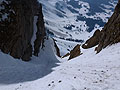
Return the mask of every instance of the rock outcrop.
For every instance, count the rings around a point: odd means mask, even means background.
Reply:
[[[82,45],[82,48],[87,49],[95,46],[99,44],[100,39],[101,35],[101,31],[100,30],[96,30],[93,36],[85,42],[86,43]]]
[[[97,52],[98,53],[104,48],[108,46],[109,45],[110,45],[120,42],[120,0],[118,0],[118,3],[116,7],[115,6],[115,10],[113,14],[105,25],[103,29],[101,31],[100,39],[98,39],[98,42],[97,39],[97,37],[95,40],[96,41],[97,41],[97,42],[95,45],[95,43],[91,43],[94,45],[91,45],[91,47],[96,45],[96,44],[98,44],[98,47],[95,49]],[[92,42],[94,42],[93,40],[95,39],[90,39],[87,41]],[[94,38],[96,36],[92,35],[94,36],[90,38]],[[84,48],[84,45],[83,46]]]
[[[15,58],[24,60],[25,61],[29,61],[31,56],[32,56],[33,48],[34,48],[34,53],[37,57],[38,55],[40,46],[42,45],[43,47],[44,39],[46,34],[45,33],[44,21],[43,19],[42,8],[41,4],[38,3],[37,0],[2,0],[4,1],[0,3],[0,48],[2,52],[9,54]],[[34,16],[36,16],[38,17],[36,26],[37,28],[36,38],[35,42],[34,47],[31,44],[31,40],[33,35],[34,29],[33,27],[34,23]]]
[[[57,40],[53,39],[55,50],[56,48],[56,55],[59,57],[61,57],[59,48],[58,47],[55,41]]]
[[[37,56],[38,56],[38,54],[40,49],[38,48],[42,47],[43,49],[44,45],[44,40],[46,37],[45,38],[46,34],[45,29],[43,16],[42,11],[42,5],[40,4],[38,15],[37,14],[38,17],[36,25],[37,25],[36,39],[34,42],[34,55]]]
[[[80,49],[80,45],[78,44],[73,48],[74,49],[70,51],[70,56],[68,60],[72,59],[82,54]]]

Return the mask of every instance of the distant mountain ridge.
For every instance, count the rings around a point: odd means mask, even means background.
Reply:
[[[46,25],[48,29],[52,34],[53,35],[57,37],[69,38],[76,39],[85,39],[89,36],[88,33],[93,31],[93,30],[104,26],[108,19],[113,13],[114,8],[117,3],[117,0],[39,0],[43,5],[43,10],[46,22]]]

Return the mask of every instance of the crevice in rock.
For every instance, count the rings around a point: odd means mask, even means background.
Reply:
[[[42,11],[42,5],[35,0],[2,0],[4,1],[0,3],[0,48],[2,52],[9,54],[15,58],[24,60],[25,61],[29,61],[32,54],[33,48],[35,48],[34,50],[36,50],[33,52],[36,52],[35,55],[38,56],[40,46],[44,47],[44,41],[46,34],[45,29],[43,16]],[[31,43],[32,35],[33,37],[33,33],[34,27],[33,29],[34,16],[38,15],[37,24],[38,25],[36,25],[38,29],[37,30],[36,37],[37,35],[35,42],[34,47],[32,47]]]

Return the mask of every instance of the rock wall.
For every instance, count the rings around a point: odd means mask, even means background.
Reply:
[[[55,50],[56,48],[56,55],[59,57],[61,57],[60,52],[60,50],[56,43],[56,41],[57,40],[53,39]]]
[[[68,60],[70,60],[76,57],[77,57],[82,54],[80,49],[80,45],[78,44],[73,48],[74,49],[70,51],[70,56]]]
[[[102,33],[101,38],[99,42],[97,49],[96,47],[97,54],[99,52],[104,48],[109,45],[110,45],[120,42],[120,0],[119,1],[116,7],[115,6],[115,10],[113,14],[109,20],[105,25],[102,31],[101,30]]]
[[[118,3],[116,7],[115,6],[115,10],[113,14],[105,25],[103,29],[102,31],[101,29],[100,36],[95,36],[95,33],[88,41],[85,42],[87,43],[84,44],[83,45],[83,49],[84,47],[84,45],[86,44],[86,47],[92,47],[88,44],[92,42],[97,41],[97,43],[91,46],[94,47],[96,45],[97,45],[99,46],[95,49],[97,52],[98,53],[104,48],[108,46],[109,45],[110,45],[120,42],[120,0],[118,0]],[[94,41],[93,40],[93,38],[95,39]],[[95,38],[93,37],[95,37],[97,38]],[[87,42],[89,41],[89,43]]]
[[[37,2],[37,0],[2,0],[4,1],[0,3],[0,48],[2,52],[9,54],[15,58],[21,59],[25,61],[29,61],[31,56],[32,56],[33,48],[36,56],[38,55],[40,46],[42,45],[42,47],[44,42],[45,36],[45,29],[43,17],[42,10],[42,5]],[[31,44],[31,40],[33,35],[34,27],[33,29],[34,21],[34,16],[38,16],[36,27],[37,27],[36,39],[35,42],[34,47]]]
[[[82,45],[82,48],[87,49],[95,46],[98,45],[101,37],[101,31],[100,30],[96,30],[93,36],[85,42],[86,43]]]

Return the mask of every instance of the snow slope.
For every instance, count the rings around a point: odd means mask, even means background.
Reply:
[[[55,51],[53,47],[53,42],[50,38],[49,40],[46,40],[44,49],[40,51],[39,57],[35,57],[33,56],[31,61],[29,62],[24,62],[20,60],[15,59],[8,55],[4,54],[0,51],[0,90],[120,90],[120,56],[119,58],[120,50],[120,43],[110,46],[103,50],[98,54],[94,53],[94,48],[88,49],[86,50],[82,49],[82,55],[69,61],[67,61],[68,57],[62,59],[57,57],[55,54]],[[56,39],[57,40],[57,44],[61,51],[61,55],[65,54],[69,51],[77,44],[81,44],[81,42],[77,42],[73,40],[79,39],[77,40],[85,40],[94,33],[94,30],[98,28],[102,28],[102,26],[97,23],[96,20],[102,22],[102,24],[109,18],[112,13],[117,0],[108,0],[108,4],[106,0],[103,4],[103,0],[100,0],[96,3],[90,0],[73,0],[73,1],[77,3],[73,3],[72,0],[40,0],[40,1],[43,5],[43,9],[45,18],[46,27],[48,30],[50,35]],[[90,33],[88,32],[90,27],[88,23],[86,22],[90,22],[93,26],[91,31],[93,31]],[[93,5],[96,5],[100,7],[98,8],[93,8],[92,4]],[[95,23],[91,23],[91,18],[93,22],[95,19]],[[78,15],[82,15],[79,18]],[[92,9],[96,9],[92,11],[91,12]],[[33,40],[34,38],[36,36],[33,36]],[[74,39],[72,40],[70,42],[70,39]],[[101,11],[96,11],[99,10]]]
[[[7,73],[7,77],[6,75],[4,77],[0,78],[0,90],[120,90],[120,56],[119,58],[120,50],[120,43],[117,44],[113,45],[108,47],[100,52],[100,53],[96,55],[94,51],[94,48],[86,50],[82,50],[83,54],[83,55],[80,56],[71,60],[72,61],[67,61],[67,58],[63,59],[61,59],[59,58],[60,61],[63,60],[65,61],[58,65],[60,66],[51,68],[52,72],[45,76],[41,78],[38,76],[40,75],[39,72],[41,72],[41,67],[40,69],[39,64],[36,65],[32,63],[28,63],[32,66],[30,69],[26,67],[29,67],[28,64],[24,67],[21,67],[21,66],[20,62],[17,62],[13,61],[14,64],[12,64],[18,67],[11,66],[11,64],[7,64],[7,66],[3,65],[1,68],[2,73],[0,71],[0,77],[5,73]],[[35,79],[37,80],[32,80],[28,82],[22,81],[24,82],[9,83],[9,84],[4,82],[9,82],[9,78],[8,77],[12,75],[11,70],[13,70],[14,67],[14,72],[18,72],[19,73],[22,71],[26,72],[26,68],[28,71],[35,72],[37,73],[32,73],[33,75],[32,74],[33,77],[37,75],[39,78]],[[0,61],[0,65],[1,65],[7,61],[8,63],[8,60],[5,61],[1,62]],[[16,71],[20,67],[25,69],[19,69],[21,71]],[[25,80],[24,75],[25,77],[27,73],[26,73],[22,76]],[[19,74],[16,75],[15,74],[13,79],[19,75]],[[30,74],[29,73],[28,78],[32,78],[30,77],[29,76]],[[3,55],[0,54],[2,57]],[[4,71],[2,71],[3,68]],[[37,61],[32,61],[35,62]],[[9,70],[8,68],[9,66]]]
[[[108,18],[112,15],[114,8],[117,3],[118,0],[38,0],[42,3],[43,7],[43,10],[46,26],[49,31],[50,35],[55,37],[62,38],[69,38],[73,39],[86,40],[88,37],[90,32],[99,28],[101,29],[108,20]]]
[[[33,56],[31,61],[29,62],[25,62],[21,60],[15,59],[10,56],[5,54],[0,51],[0,90],[2,90],[4,89],[1,89],[1,85],[6,85],[20,83],[31,81],[33,81],[43,77],[48,74],[52,72],[52,67],[54,67],[58,66],[57,63],[59,63],[59,62],[56,57],[54,53],[53,43],[52,40],[46,40],[45,44],[45,48],[40,50],[39,57],[37,57]]]
[[[82,43],[86,41],[95,31],[95,30],[100,29],[101,31],[104,25],[108,20],[108,19],[112,14],[114,10],[115,6],[116,5],[118,0],[38,0],[43,6],[43,12],[45,21],[45,25],[49,35],[50,36],[56,39],[57,44],[60,49],[61,56],[62,55],[64,55],[70,50],[68,45],[66,46],[65,44],[69,44],[65,42],[68,41],[72,41],[68,43],[70,44],[75,42],[79,43]],[[70,46],[72,46],[71,44]],[[62,40],[59,40],[60,39]],[[64,49],[66,50],[63,50]]]

